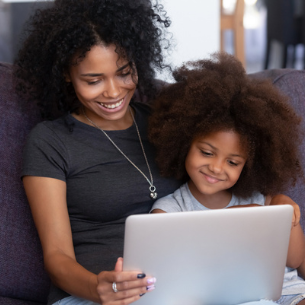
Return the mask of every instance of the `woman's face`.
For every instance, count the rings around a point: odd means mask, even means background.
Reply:
[[[93,47],[86,54],[85,58],[77,64],[70,67],[68,75],[66,77],[66,81],[71,82],[78,98],[84,107],[85,113],[95,124],[104,129],[123,129],[130,126],[130,115],[127,111],[130,101],[136,89],[136,85],[132,79],[130,63],[123,58],[119,58],[118,54],[115,51],[115,45],[103,46],[105,45],[98,45]],[[81,120],[87,123],[89,122],[81,118],[82,114],[80,114]]]

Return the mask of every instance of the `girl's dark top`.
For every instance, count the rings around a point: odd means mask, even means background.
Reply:
[[[117,258],[123,255],[124,226],[126,217],[132,214],[148,213],[154,202],[150,197],[149,184],[137,169],[133,167],[113,145],[100,130],[79,121],[69,114],[54,121],[48,121],[38,124],[30,133],[24,152],[24,163],[22,175],[49,177],[65,181],[67,185],[67,203],[71,225],[76,258],[79,263],[87,269],[97,274],[105,270],[113,270]],[[147,138],[147,125],[150,108],[147,104],[133,103],[131,105],[135,111],[135,119],[137,123],[159,198],[171,193],[179,187],[179,182],[161,177],[154,162],[154,151]],[[126,130],[114,131],[105,131],[118,146],[143,172],[149,179],[149,173],[140,144],[135,126],[133,125]],[[58,300],[68,296],[64,291],[52,286],[48,304],[52,304]]]

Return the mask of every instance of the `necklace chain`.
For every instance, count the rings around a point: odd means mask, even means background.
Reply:
[[[150,177],[150,181],[148,178],[128,157],[126,155],[115,143],[103,129],[98,126],[90,119],[88,117],[85,112],[84,108],[82,108],[82,112],[85,118],[96,128],[103,132],[104,134],[113,145],[129,162],[131,164],[138,170],[147,181],[149,184],[150,197],[153,199],[157,198],[156,188],[153,184],[153,177],[151,171],[142,142],[139,130],[136,122],[132,112],[129,105],[129,111],[131,115],[133,122],[135,125],[139,140],[145,160],[146,162]]]

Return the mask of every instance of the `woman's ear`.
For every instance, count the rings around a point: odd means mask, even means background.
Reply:
[[[69,72],[64,72],[64,77],[66,82],[71,82],[71,80]]]

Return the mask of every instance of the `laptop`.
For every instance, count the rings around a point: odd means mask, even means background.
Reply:
[[[289,204],[279,206],[269,206],[171,213],[131,215],[127,218],[125,226],[124,256],[123,270],[135,270],[157,278],[156,289],[146,294],[134,304],[141,305],[230,305],[263,299],[276,300],[280,298],[288,249],[293,209]]]

